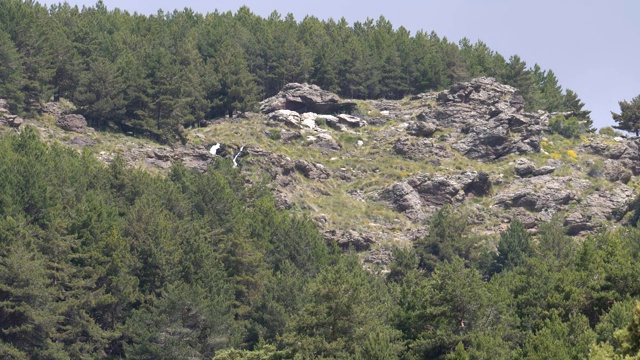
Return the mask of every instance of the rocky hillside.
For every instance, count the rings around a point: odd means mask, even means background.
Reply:
[[[321,227],[327,240],[362,251],[365,262],[388,264],[391,247],[404,245],[425,234],[425,225],[436,210],[450,203],[467,216],[477,234],[496,235],[517,218],[534,234],[541,223],[555,219],[563,223],[569,235],[584,236],[604,226],[615,226],[631,216],[631,208],[636,197],[640,171],[640,140],[589,134],[576,139],[567,139],[549,132],[548,121],[557,115],[541,111],[534,113],[524,112],[524,101],[518,90],[489,78],[478,78],[454,86],[445,91],[421,94],[400,100],[346,101],[313,85],[289,84],[277,95],[261,102],[261,113],[246,113],[239,117],[218,119],[198,128],[185,129],[187,145],[163,146],[125,134],[98,132],[88,127],[82,117],[74,114],[72,104],[49,103],[42,106],[40,115],[32,119],[22,119],[10,113],[4,103],[0,103],[0,133],[15,131],[28,124],[37,127],[45,139],[88,150],[108,164],[119,154],[131,165],[163,173],[177,161],[204,172],[210,163],[226,158],[235,161],[254,183],[266,182],[276,195],[278,206],[307,214]]]

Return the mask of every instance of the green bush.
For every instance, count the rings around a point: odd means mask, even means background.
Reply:
[[[549,120],[549,131],[552,133],[556,133],[561,135],[566,138],[570,139],[577,138],[588,130],[576,117],[572,117],[566,118],[562,115],[559,115]]]
[[[614,130],[611,126],[607,126],[600,129],[599,132],[600,135],[604,135],[612,137],[618,137],[623,135],[619,132]]]

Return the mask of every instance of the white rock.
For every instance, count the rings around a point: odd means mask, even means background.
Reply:
[[[220,149],[221,145],[220,143],[217,143],[211,147],[210,152],[212,155],[216,155],[218,150]]]

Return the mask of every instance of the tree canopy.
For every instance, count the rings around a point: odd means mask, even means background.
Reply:
[[[608,230],[576,243],[554,222],[542,226],[534,241],[521,223],[515,222],[497,238],[467,234],[469,218],[448,206],[439,211],[428,226],[429,235],[405,249],[396,249],[389,273],[364,270],[357,256],[345,254],[325,242],[312,221],[290,211],[276,210],[271,193],[257,184],[250,186],[228,160],[218,159],[204,174],[176,164],[165,177],[126,167],[119,157],[106,167],[87,152],[81,154],[62,145],[43,144],[34,128],[26,127],[20,135],[11,132],[0,139],[0,250],[0,354],[9,359],[127,358],[264,359],[334,358],[355,359],[547,359],[620,358],[637,356],[640,286],[640,231],[633,227]]]
[[[530,66],[516,54],[507,60],[480,41],[473,44],[466,38],[456,44],[432,32],[417,31],[414,35],[402,26],[396,28],[384,17],[349,24],[343,19],[320,20],[310,15],[301,20],[274,12],[266,18],[255,15],[245,6],[235,12],[199,14],[187,9],[147,16],[118,9],[109,9],[100,1],[94,6],[80,8],[63,3],[47,8],[33,1],[8,0],[0,2],[0,96],[8,100],[13,112],[37,112],[38,103],[63,98],[73,101],[94,127],[118,127],[164,141],[179,139],[181,128],[197,124],[203,120],[254,109],[259,98],[275,95],[288,82],[309,82],[348,98],[385,98],[398,99],[410,94],[447,88],[454,83],[480,76],[489,76],[520,89],[529,110],[571,111],[590,127],[589,113],[574,92],[562,90],[553,72]]]
[[[613,126],[616,129],[634,133],[638,136],[640,136],[640,95],[638,95],[629,102],[625,101],[620,101],[619,104],[620,109],[620,113],[611,112],[613,118],[617,125]]]

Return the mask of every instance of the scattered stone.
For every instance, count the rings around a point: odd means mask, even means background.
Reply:
[[[60,103],[58,102],[49,102],[42,105],[41,109],[41,113],[45,114],[49,114],[53,116],[56,120],[60,118],[63,115],[64,111]]]
[[[364,256],[363,262],[381,266],[385,266],[390,264],[393,260],[393,253],[391,249],[385,248],[381,248],[375,249],[370,250],[368,254]]]
[[[280,133],[280,140],[284,143],[288,143],[298,139],[302,138],[302,136],[300,132],[294,131],[290,131],[282,129]]]
[[[339,114],[341,115],[337,115],[338,121],[342,124],[352,127],[362,127],[367,125],[367,122],[357,117],[351,115],[345,114]]]
[[[0,98],[0,116],[5,115],[3,114],[8,114],[10,113],[8,101],[6,99],[2,98]]]

